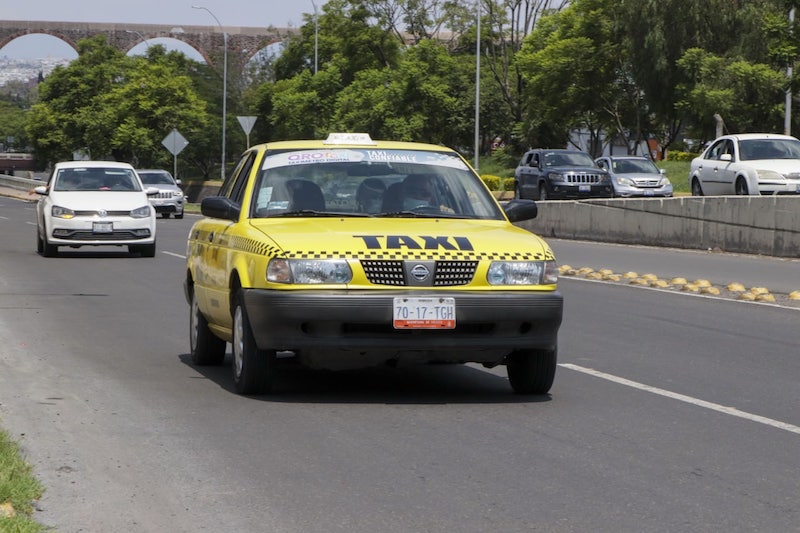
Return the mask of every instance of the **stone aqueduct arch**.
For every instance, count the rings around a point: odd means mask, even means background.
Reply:
[[[84,38],[91,37],[101,34],[106,35],[109,44],[126,53],[135,46],[145,40],[157,38],[169,38],[181,41],[195,48],[211,67],[223,60],[224,38],[218,26],[189,26],[146,24],[55,22],[39,21],[0,21],[0,49],[16,38],[31,34],[45,34],[61,39],[77,51],[77,42]],[[228,35],[228,66],[236,71],[241,72],[245,64],[263,48],[281,41],[298,30],[292,28],[222,27]]]

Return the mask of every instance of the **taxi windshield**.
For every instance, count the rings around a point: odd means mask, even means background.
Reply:
[[[504,217],[497,203],[481,181],[462,159],[451,152],[399,149],[382,149],[334,148],[267,152],[255,188],[252,216],[256,218],[292,216],[431,217],[470,218],[500,220]]]

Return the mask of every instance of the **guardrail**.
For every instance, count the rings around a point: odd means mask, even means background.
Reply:
[[[800,258],[800,196],[719,196],[715,197],[680,197],[660,199],[605,199],[574,201],[554,201],[538,202],[538,218],[517,224],[544,237],[693,249],[712,250],[783,257]]]
[[[18,177],[0,174],[0,186],[21,190],[28,190],[39,185],[44,185],[45,181]]]

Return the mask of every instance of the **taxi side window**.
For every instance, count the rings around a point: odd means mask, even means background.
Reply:
[[[231,175],[223,184],[218,195],[227,197],[236,202],[241,204],[244,191],[248,176],[256,158],[256,152],[252,151],[244,154]]]

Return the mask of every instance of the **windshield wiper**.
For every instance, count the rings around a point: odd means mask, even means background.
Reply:
[[[312,217],[367,217],[370,215],[363,213],[341,212],[319,211],[317,210],[304,209],[300,210],[295,210],[283,212],[273,213],[269,215],[269,218],[276,217],[301,217],[305,216]]]

